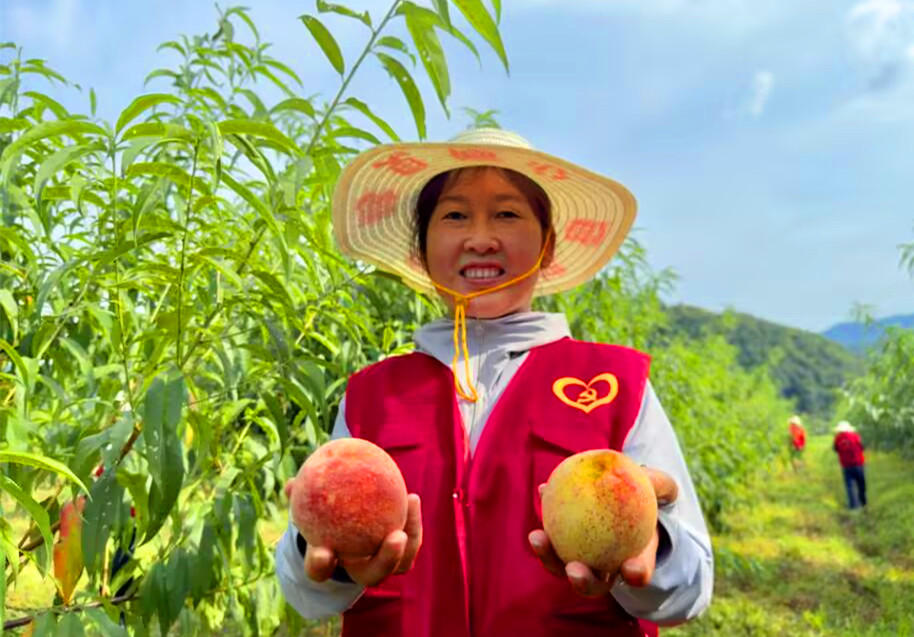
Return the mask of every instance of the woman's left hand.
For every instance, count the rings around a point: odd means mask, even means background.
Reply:
[[[578,561],[563,563],[554,550],[544,530],[538,529],[531,532],[528,537],[532,549],[546,569],[557,576],[567,578],[576,592],[583,597],[593,598],[602,597],[608,593],[619,577],[627,584],[636,587],[643,587],[649,583],[654,572],[659,536],[656,528],[644,551],[624,561],[617,573],[601,573]],[[678,487],[673,479],[667,474],[656,469],[644,468],[654,489],[659,506],[674,502],[678,495]],[[545,485],[540,485],[540,496]]]

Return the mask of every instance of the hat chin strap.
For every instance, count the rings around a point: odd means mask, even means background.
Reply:
[[[431,281],[435,288],[453,297],[455,302],[454,330],[453,335],[455,351],[452,366],[456,394],[467,401],[474,402],[478,401],[478,394],[472,382],[467,337],[467,325],[466,314],[470,301],[474,298],[501,290],[516,284],[531,276],[540,269],[553,232],[550,228],[547,233],[539,256],[535,264],[525,273],[501,284],[469,294],[464,295],[439,284],[433,280]],[[464,368],[468,392],[463,390],[458,373],[458,362],[462,351],[464,361]]]

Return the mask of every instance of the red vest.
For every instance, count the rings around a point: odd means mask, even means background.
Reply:
[[[626,348],[564,339],[532,350],[492,410],[472,457],[456,400],[452,371],[432,357],[419,353],[390,358],[352,375],[347,388],[345,418],[352,435],[373,441],[391,454],[401,469],[409,491],[418,493],[422,499],[423,543],[412,571],[389,577],[377,587],[370,587],[343,617],[343,637],[449,637],[494,636],[553,637],[561,634],[588,637],[656,635],[656,627],[630,617],[610,596],[588,600],[575,594],[568,582],[545,571],[528,545],[528,532],[543,527],[537,485],[546,482],[553,468],[565,457],[590,448],[620,449],[640,410],[649,364],[648,355]]]
[[[833,445],[839,456],[839,461],[842,467],[852,467],[864,465],[863,445],[860,436],[855,432],[842,432],[837,434]]]

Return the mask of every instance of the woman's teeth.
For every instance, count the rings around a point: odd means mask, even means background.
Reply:
[[[463,276],[469,279],[488,279],[497,278],[504,271],[499,268],[489,267],[475,267],[471,268],[468,268],[463,271]]]

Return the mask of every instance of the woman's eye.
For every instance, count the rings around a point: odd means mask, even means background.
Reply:
[[[442,217],[442,219],[460,220],[465,218],[465,214],[461,212],[457,211],[450,211],[445,213]]]
[[[504,210],[497,213],[497,216],[503,218],[515,218],[519,217],[518,213],[510,210]]]

